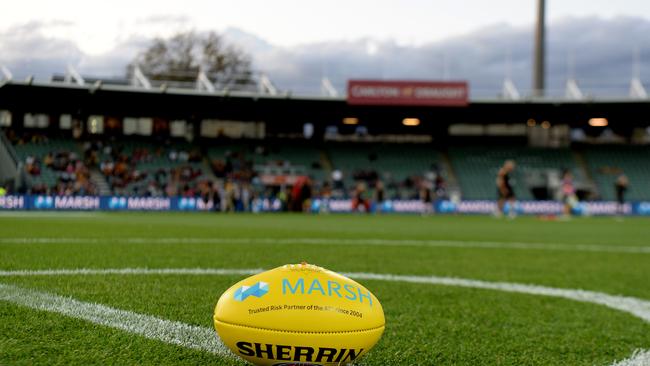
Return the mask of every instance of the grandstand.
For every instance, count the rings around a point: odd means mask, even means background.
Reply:
[[[578,187],[594,197],[606,200],[614,200],[614,180],[624,172],[630,179],[630,200],[644,200],[650,197],[647,184],[650,178],[647,162],[650,155],[650,150],[646,147],[612,145],[569,148],[538,148],[497,145],[493,146],[473,145],[443,149],[429,143],[349,143],[333,142],[314,145],[298,141],[221,140],[204,145],[180,141],[156,142],[141,138],[97,140],[78,140],[34,134],[19,138],[12,134],[13,147],[29,178],[30,193],[42,193],[76,195],[95,194],[137,196],[200,196],[200,183],[229,179],[240,182],[252,182],[259,176],[308,175],[318,187],[325,182],[333,183],[332,172],[341,171],[344,197],[348,197],[358,182],[364,182],[372,189],[377,181],[382,181],[387,188],[387,197],[394,199],[417,198],[420,182],[439,174],[446,180],[453,179],[462,198],[468,200],[494,200],[496,173],[505,160],[514,158],[518,164],[514,177],[516,195],[520,200],[557,199],[561,169],[572,170]],[[99,182],[94,172],[101,172]]]
[[[500,146],[472,146],[468,147],[450,148],[450,154],[454,168],[459,180],[464,198],[469,199],[494,199],[496,194],[495,181],[498,170],[503,164],[505,160],[512,159],[516,161],[517,167],[514,175],[516,196],[522,200],[545,199],[552,199],[556,198],[553,192],[547,192],[547,188],[558,189],[561,170],[568,169],[572,171],[577,182],[586,183],[586,178],[576,163],[570,150],[566,148],[552,149],[531,148],[524,146],[520,147]],[[537,198],[534,192],[536,188],[540,188],[541,192],[537,192]]]
[[[227,139],[209,140],[193,143],[180,139],[157,140],[143,137],[113,138],[102,140],[91,137],[77,140],[61,137],[47,137],[43,134],[28,132],[18,137],[12,130],[8,130],[14,151],[27,173],[29,193],[76,195],[95,194],[137,196],[201,196],[200,186],[209,181],[259,182],[259,177],[292,176],[309,176],[318,188],[324,183],[334,184],[333,171],[341,172],[342,197],[349,197],[356,184],[363,182],[369,186],[371,195],[376,181],[382,181],[386,187],[386,196],[393,199],[417,198],[421,183],[439,175],[455,184],[450,187],[467,200],[490,200],[495,198],[495,175],[506,159],[516,159],[517,168],[513,177],[517,197],[522,200],[557,199],[561,170],[566,169],[572,171],[582,198],[614,200],[614,180],[624,172],[630,179],[629,199],[638,201],[650,198],[648,161],[650,150],[647,146],[603,145],[595,146],[581,144],[574,147],[538,148],[521,145],[484,145],[474,144],[445,148],[432,143],[371,143],[333,142],[309,143],[299,140],[247,140]],[[258,187],[261,195],[264,187]]]
[[[581,200],[614,200],[613,180],[624,172],[630,179],[629,200],[637,201],[650,200],[647,136],[646,122],[638,117],[648,103],[637,99],[599,101],[535,99],[531,102],[512,100],[460,100],[453,105],[427,106],[355,104],[341,97],[311,98],[237,92],[142,89],[132,85],[72,85],[11,82],[0,85],[0,119],[10,140],[0,152],[0,162],[8,173],[19,163],[22,179],[5,181],[10,192],[35,194],[170,197],[253,197],[270,198],[284,197],[291,187],[306,178],[314,195],[326,194],[339,199],[351,198],[358,183],[366,184],[368,197],[373,197],[376,183],[382,181],[385,198],[393,200],[416,200],[437,181],[445,187],[438,198],[461,200],[495,200],[495,173],[507,158],[518,162],[512,179],[518,200],[559,200],[560,172],[565,169],[572,171]],[[600,126],[592,126],[590,116],[600,116]],[[313,133],[306,137],[303,132],[308,123]],[[34,106],[25,100],[44,101]],[[1,157],[15,155],[17,162]],[[600,137],[615,135],[615,140]]]
[[[198,195],[197,184],[210,179],[227,179],[250,182],[258,175],[307,175],[319,185],[330,180],[333,170],[340,170],[345,178],[343,184],[348,190],[353,189],[357,183],[364,182],[373,186],[378,179],[388,184],[388,196],[401,198],[412,197],[417,194],[416,182],[430,174],[446,174],[440,167],[440,153],[431,144],[363,144],[335,143],[319,147],[290,141],[272,143],[256,141],[221,141],[203,146],[177,141],[173,143],[166,141],[158,143],[144,139],[74,140],[70,138],[47,138],[41,134],[23,138],[14,138],[13,147],[28,171],[38,166],[39,173],[30,175],[31,193],[52,193],[64,173],[43,162],[63,154],[69,155],[71,162],[80,162],[88,172],[101,172],[101,180],[94,183],[104,189],[103,194],[113,194],[131,196],[161,196],[182,195],[186,193],[178,187],[168,191],[170,183],[186,186],[185,191],[191,189]],[[82,191],[71,194],[86,194]]]

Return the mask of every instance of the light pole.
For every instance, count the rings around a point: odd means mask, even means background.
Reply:
[[[545,94],[545,0],[537,0],[537,20],[535,34],[534,59],[533,80],[533,96],[543,97]]]

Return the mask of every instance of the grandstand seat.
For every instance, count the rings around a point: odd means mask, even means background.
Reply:
[[[229,142],[212,145],[208,150],[208,155],[211,160],[220,160],[225,161],[228,155],[233,153],[237,154],[258,171],[263,171],[267,168],[278,167],[289,167],[291,171],[307,175],[317,180],[322,180],[327,176],[327,172],[321,165],[321,150],[314,146],[296,143],[297,144],[279,144],[269,143],[261,144],[258,142],[248,142],[238,143]]]
[[[513,175],[515,193],[518,199],[527,200],[534,199],[531,189],[536,180],[540,180],[540,173],[551,171],[558,172],[562,169],[571,169],[577,182],[585,179],[577,166],[569,149],[549,149],[522,147],[487,146],[453,148],[449,150],[452,165],[457,176],[464,199],[496,199],[496,178],[498,171],[503,164],[505,160],[512,159],[516,160],[517,167]]]
[[[644,146],[610,145],[608,146],[585,147],[583,152],[592,176],[598,188],[600,198],[604,200],[615,200],[614,182],[622,172],[629,178],[629,186],[626,198],[630,200],[646,200],[650,199],[650,147]]]
[[[389,197],[400,196],[406,198],[413,195],[416,188],[412,187],[409,192],[401,192],[399,186],[409,178],[422,177],[431,172],[439,172],[445,177],[446,173],[441,168],[441,156],[439,151],[435,150],[433,146],[428,144],[331,144],[327,150],[334,168],[340,170],[344,176],[344,182],[348,188],[352,187],[356,180],[354,176],[363,171],[372,174],[377,173],[377,178],[387,183],[388,188],[387,193]]]

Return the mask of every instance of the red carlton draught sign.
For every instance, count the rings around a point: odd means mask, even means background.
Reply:
[[[468,86],[467,82],[431,82],[409,81],[388,81],[366,80],[350,80],[348,83],[348,103],[354,105],[393,105],[416,106],[466,106],[468,103]]]

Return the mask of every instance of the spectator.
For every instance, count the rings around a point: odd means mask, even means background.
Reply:
[[[621,173],[617,178],[615,184],[615,189],[617,200],[618,205],[617,209],[618,215],[623,215],[625,206],[625,194],[628,189],[629,183],[629,179],[625,174]]]

